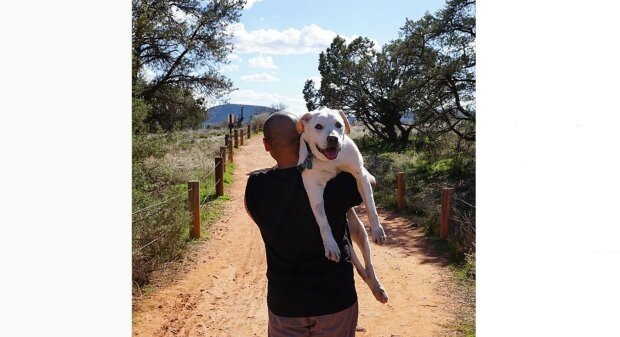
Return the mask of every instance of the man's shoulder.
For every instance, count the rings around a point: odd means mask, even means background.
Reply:
[[[247,184],[249,188],[250,185],[262,184],[266,183],[273,178],[274,172],[276,171],[277,167],[269,167],[271,168],[266,168],[260,169],[253,171],[248,174],[248,180]]]
[[[277,167],[267,167],[269,168],[264,168],[255,170],[249,173],[248,175],[248,179],[253,180],[258,180],[263,179],[273,173]]]

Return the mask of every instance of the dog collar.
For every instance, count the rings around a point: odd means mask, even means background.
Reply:
[[[304,161],[299,165],[297,167],[300,172],[302,172],[306,169],[312,169],[312,160],[313,156],[312,152],[308,143],[304,140],[304,142],[307,148],[308,152],[308,154]]]

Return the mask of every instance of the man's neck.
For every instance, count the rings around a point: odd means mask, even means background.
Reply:
[[[295,167],[298,165],[298,160],[296,159],[288,159],[290,160],[285,160],[277,161],[277,165],[278,169],[284,169],[288,168]]]
[[[278,169],[284,169],[288,168],[295,167],[298,165],[298,159],[299,157],[297,153],[294,154],[286,155],[285,154],[284,158],[279,158],[276,160]]]

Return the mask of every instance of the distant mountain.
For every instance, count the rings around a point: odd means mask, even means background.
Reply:
[[[243,124],[247,124],[250,119],[251,114],[252,115],[258,114],[266,112],[269,113],[276,111],[276,109],[264,106],[251,105],[235,104],[225,104],[210,108],[208,111],[209,119],[202,122],[203,126],[218,124],[221,122],[226,121],[228,114],[235,114],[235,120],[238,119],[243,106],[243,114],[244,118],[242,122]]]

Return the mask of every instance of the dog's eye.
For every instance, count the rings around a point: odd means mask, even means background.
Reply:
[[[321,124],[316,124],[315,126],[315,130],[316,129],[320,130],[324,128],[323,127]]]
[[[342,124],[338,122],[335,124],[336,128],[341,128],[342,126]]]

